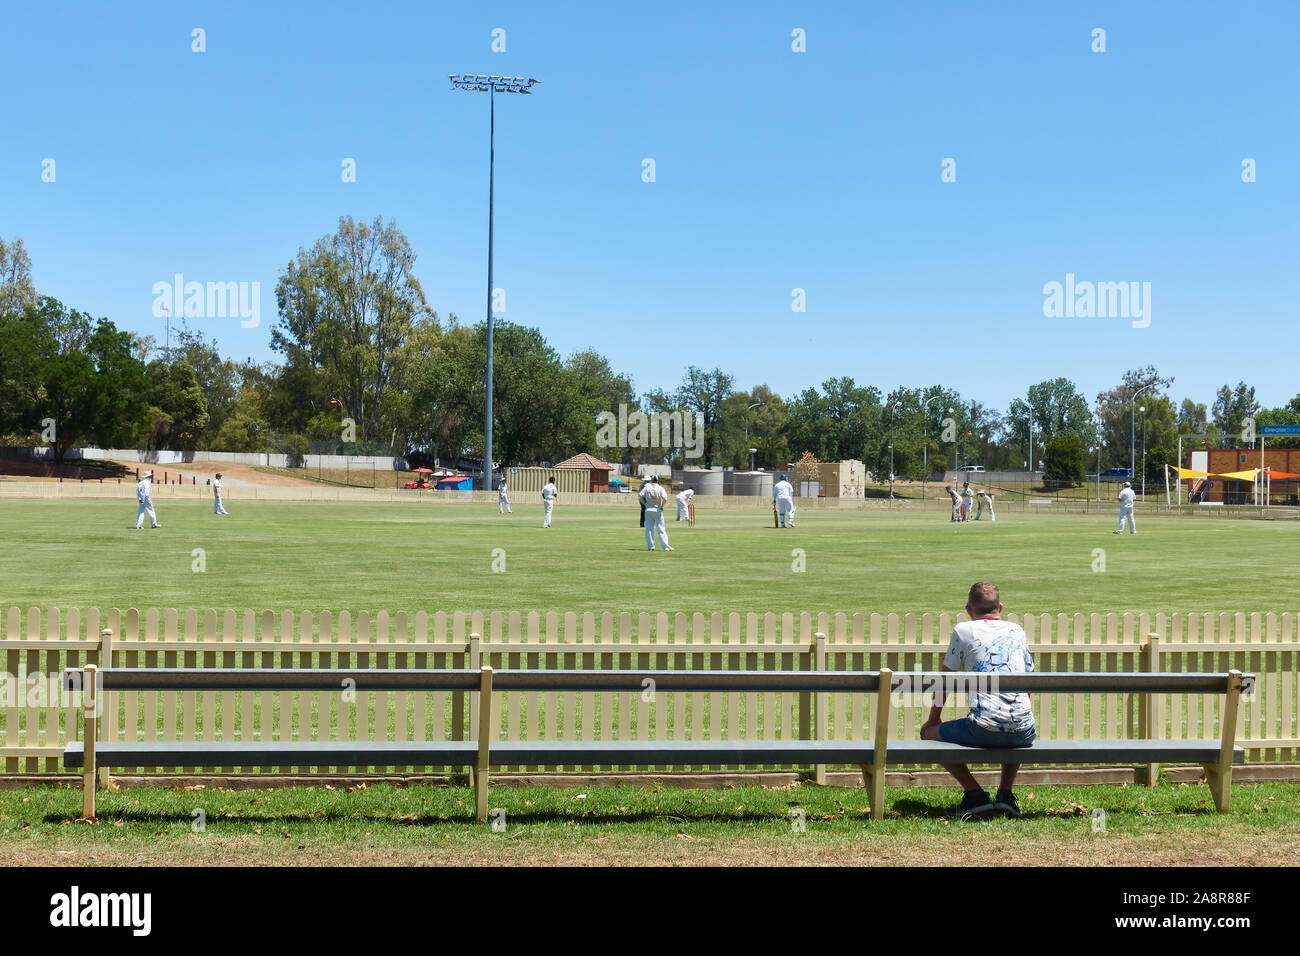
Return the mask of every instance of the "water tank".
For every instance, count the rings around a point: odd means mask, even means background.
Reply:
[[[753,496],[770,498],[773,485],[773,476],[772,472],[756,471],[737,471],[732,474],[729,493],[740,496]]]
[[[722,495],[724,491],[724,472],[720,469],[711,470],[707,469],[688,468],[683,471],[683,482],[685,487],[692,488],[698,495]]]

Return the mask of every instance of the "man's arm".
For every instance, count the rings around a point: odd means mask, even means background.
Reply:
[[[938,725],[942,722],[941,713],[946,700],[947,692],[946,687],[941,685],[935,694],[935,704],[931,707],[929,715],[919,731],[924,738],[927,728]],[[941,667],[941,672],[953,672],[946,664]]]

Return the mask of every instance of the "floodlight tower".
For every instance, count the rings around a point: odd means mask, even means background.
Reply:
[[[494,96],[496,92],[526,94],[531,94],[531,87],[539,81],[530,78],[475,74],[449,74],[452,90],[489,92],[490,106],[489,199],[489,224],[486,347],[485,416],[483,478],[483,490],[490,490],[492,479],[493,364],[493,221],[494,199]]]

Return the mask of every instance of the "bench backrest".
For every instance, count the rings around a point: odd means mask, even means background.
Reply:
[[[479,691],[481,669],[355,669],[220,668],[198,669],[158,668],[104,668],[97,671],[98,689],[126,691],[191,691],[212,690],[289,691]],[[659,670],[538,670],[493,670],[493,690],[552,692],[619,691],[641,693],[649,687],[666,692],[736,692],[875,693],[880,689],[882,672]],[[886,672],[891,693],[967,692],[1016,693],[1090,692],[1155,694],[1160,693],[1225,694],[1230,689],[1230,675],[1207,673],[1064,672],[1020,674],[996,674],[961,672]],[[70,667],[64,673],[65,689],[78,690],[83,684],[83,669]],[[1255,675],[1242,676],[1243,692],[1249,693]]]

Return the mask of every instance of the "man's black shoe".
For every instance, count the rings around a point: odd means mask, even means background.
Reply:
[[[965,792],[964,796],[955,813],[959,820],[966,821],[986,817],[994,811],[994,804],[985,791],[980,789]]]
[[[1010,790],[999,789],[996,794],[994,805],[995,809],[1009,816],[1018,818],[1022,816],[1020,809],[1013,794]]]

